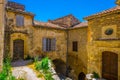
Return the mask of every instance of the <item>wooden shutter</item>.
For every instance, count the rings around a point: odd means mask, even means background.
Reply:
[[[43,51],[46,51],[46,43],[47,39],[45,38],[43,38],[42,43],[42,47]]]
[[[56,49],[56,39],[54,37],[51,41],[51,47],[52,51],[55,51]]]
[[[24,17],[23,16],[19,16],[19,19],[20,23],[19,21],[20,25],[18,26],[23,26],[24,24]]]
[[[20,27],[18,26],[24,26],[24,16],[18,15],[16,17],[16,26]]]
[[[19,26],[19,15],[17,15],[16,18],[16,26]]]

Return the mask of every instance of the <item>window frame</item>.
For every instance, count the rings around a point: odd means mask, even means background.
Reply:
[[[77,52],[78,52],[78,41],[73,41],[72,44],[72,51]]]
[[[46,52],[56,51],[56,39],[54,38],[43,38],[42,41],[42,49],[45,53]]]

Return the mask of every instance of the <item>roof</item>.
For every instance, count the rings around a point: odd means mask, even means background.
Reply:
[[[6,10],[9,11],[16,12],[17,13],[24,14],[32,16],[34,16],[36,15],[30,12],[24,11],[19,9],[15,9],[10,7],[6,7]]]
[[[111,9],[105,10],[99,13],[94,14],[90,16],[84,17],[86,18],[83,18],[87,20],[92,19],[96,17],[101,17],[101,16],[109,14],[113,12],[120,11],[120,6],[116,6],[112,8]]]
[[[55,24],[48,22],[44,22],[34,21],[34,26],[40,26],[38,27],[48,28],[61,29],[74,29],[86,27],[88,26],[88,22],[82,22],[77,25],[74,26],[69,28],[65,28]]]
[[[88,27],[88,22],[83,22],[79,23],[79,24],[74,26],[73,28],[72,26],[72,29],[85,27]]]
[[[56,24],[65,28],[67,28],[71,27],[80,23],[80,21],[71,14],[66,16],[53,20],[49,20],[48,22],[55,24]]]
[[[19,3],[14,2],[10,1],[7,1],[7,7],[10,7],[16,9],[25,10],[25,6]]]
[[[66,29],[58,25],[50,23],[51,22],[44,22],[34,21],[34,26],[37,26],[47,28],[51,28],[62,29]]]

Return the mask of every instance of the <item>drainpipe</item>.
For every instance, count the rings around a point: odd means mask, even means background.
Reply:
[[[66,33],[66,42],[67,46],[66,55],[66,76],[68,76],[68,46],[69,42],[68,44],[69,36],[69,31],[68,33],[69,30],[67,28]]]
[[[4,49],[3,54],[4,52],[3,57],[4,59],[6,57],[6,53],[10,53],[8,51],[8,47],[6,41],[5,42],[6,38],[6,30],[7,22],[7,18],[6,14],[7,16],[6,9],[8,1],[8,0],[4,0],[4,43],[3,41],[4,45]],[[9,37],[8,36],[8,38],[9,38]],[[8,55],[7,54],[7,56],[8,56]]]

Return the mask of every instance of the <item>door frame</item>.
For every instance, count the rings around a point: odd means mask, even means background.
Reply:
[[[28,36],[26,34],[20,33],[14,33],[10,35],[10,56],[12,60],[13,56],[13,49],[14,45],[13,47],[13,41],[17,39],[21,39],[24,40],[24,60],[26,58],[28,53],[29,53],[30,46],[28,46],[29,44]]]

